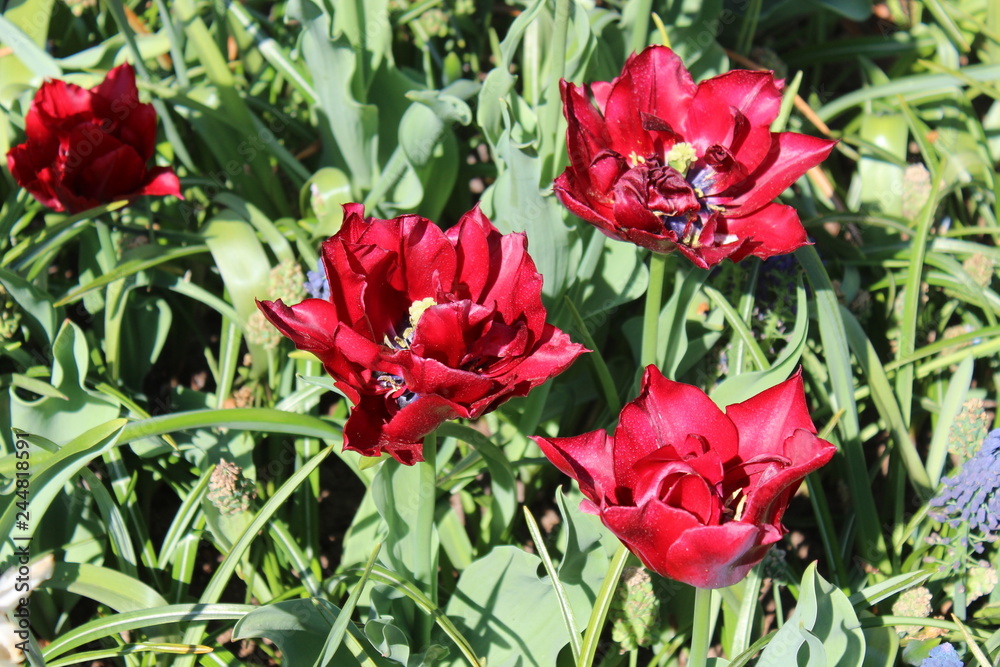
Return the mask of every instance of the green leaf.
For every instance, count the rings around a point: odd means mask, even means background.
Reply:
[[[156,591],[141,581],[112,569],[84,563],[57,562],[52,578],[43,585],[47,587],[63,590],[89,598],[118,612],[138,611],[167,605],[167,601]]]
[[[51,660],[77,647],[121,633],[169,623],[218,620],[238,620],[257,608],[250,605],[224,604],[205,605],[201,604],[177,604],[112,615],[90,621],[62,634],[45,647],[44,656],[47,660]]]
[[[952,425],[956,417],[961,411],[973,380],[974,364],[974,358],[970,356],[964,359],[959,365],[948,384],[948,386],[935,427],[926,459],[926,466],[929,484],[932,489],[937,487],[944,469],[948,452],[947,448]]]
[[[9,8],[5,6],[4,13],[0,15],[0,42],[11,49],[17,60],[8,64],[8,58],[0,60],[0,70],[5,86],[15,82],[29,83],[32,79],[26,76],[25,67],[39,79],[61,77],[62,71],[59,65],[44,48],[47,36],[49,20],[54,4],[53,0],[29,0]],[[9,100],[2,100],[6,105]]]
[[[44,459],[41,463],[32,466],[28,512],[33,526],[39,524],[53,501],[67,483],[87,464],[115,445],[125,423],[125,419],[114,419],[88,430],[67,443],[55,453]],[[18,534],[12,534],[19,510],[16,503],[10,502],[0,517],[0,534],[13,537],[0,543],[0,562],[5,562],[17,544],[22,544],[24,539],[31,537],[19,529]]]
[[[574,661],[578,661],[580,656],[580,633],[564,588],[555,569],[539,527],[529,509],[525,505],[524,514],[529,532],[535,545],[535,549],[539,553],[547,574],[555,592],[561,614],[566,627]]]
[[[841,667],[861,667],[864,661],[866,642],[857,614],[846,595],[819,575],[814,561],[807,568],[802,577],[798,602],[793,613],[769,643],[757,663],[758,667],[787,667],[792,663],[801,667],[811,667],[815,665],[837,665]]]
[[[112,270],[89,283],[78,287],[72,290],[53,305],[62,306],[74,302],[93,290],[102,287],[122,278],[127,277],[170,261],[187,257],[205,252],[208,248],[202,245],[168,248],[156,245],[142,245],[127,252],[123,257],[120,263]]]
[[[849,600],[857,608],[870,607],[881,601],[919,584],[926,580],[935,572],[934,568],[915,572],[905,573],[867,587],[862,590],[851,595]]]
[[[507,532],[514,518],[517,504],[515,474],[513,468],[499,447],[489,438],[469,426],[453,422],[445,422],[436,430],[439,436],[456,438],[468,443],[482,456],[490,473],[491,485],[492,511],[490,516],[491,530],[491,544],[498,544]]]
[[[52,297],[34,284],[15,273],[5,268],[0,268],[0,282],[9,295],[21,308],[22,312],[26,315],[29,326],[39,338],[49,344],[54,338],[56,333],[58,320],[62,318],[62,308],[57,308]]]
[[[236,570],[237,566],[244,558],[251,544],[259,535],[281,506],[285,504],[296,490],[307,481],[309,476],[330,453],[332,448],[327,447],[307,461],[292,474],[273,494],[255,515],[253,520],[240,537],[236,543],[216,569],[201,595],[200,602],[207,604],[213,604],[217,602]],[[195,643],[204,635],[205,627],[202,623],[191,624],[185,631],[183,643]],[[189,667],[193,666],[193,661],[186,657],[176,661],[175,665]]]
[[[433,590],[432,576],[436,581],[439,544],[436,525],[433,521],[437,492],[434,474],[428,462],[422,462],[412,466],[405,466],[393,459],[389,459],[379,467],[372,484],[373,500],[388,529],[385,545],[384,560],[392,569],[418,584],[425,592]]]
[[[797,285],[796,320],[793,330],[778,359],[768,369],[727,377],[712,390],[711,397],[720,406],[741,402],[787,379],[799,364],[808,336],[809,313],[807,293],[800,279]]]
[[[324,116],[321,126],[334,140],[339,151],[337,158],[346,168],[356,189],[355,196],[372,187],[377,164],[378,126],[379,111],[377,107],[357,100],[354,82],[362,83],[363,74],[357,71],[365,66],[367,56],[360,57],[346,36],[331,40],[332,30],[331,20],[322,4],[307,0],[299,0],[289,5],[288,16],[302,22],[301,53],[308,70],[312,75],[319,108]],[[341,6],[355,0],[342,0]]]
[[[538,576],[541,560],[515,546],[498,546],[486,556],[472,563],[462,574],[445,612],[466,636],[476,654],[485,658],[488,665],[518,664],[536,667],[549,667],[556,664],[556,656],[569,640],[551,582]]]
[[[272,603],[252,611],[239,620],[233,630],[233,640],[262,637],[274,642],[282,652],[286,665],[310,665],[316,662],[323,650],[325,640],[340,609],[326,600],[312,598]],[[336,652],[334,665],[352,665],[361,661],[351,659],[351,652],[345,644]]]
[[[53,361],[51,383],[66,399],[55,396],[46,396],[33,400],[24,399],[12,388],[10,392],[10,411],[12,423],[22,430],[55,441],[60,441],[115,418],[119,413],[119,405],[100,393],[89,389],[84,385],[89,366],[89,352],[84,334],[75,323],[66,320],[59,332],[52,347]]]
[[[339,169],[332,167],[322,167],[303,186],[300,197],[300,206],[302,210],[315,216],[317,223],[313,233],[314,238],[324,239],[336,233],[341,226],[343,214],[342,205],[353,201],[350,182],[346,174]]]
[[[351,617],[370,575],[382,545],[378,542],[372,550],[363,573],[337,617],[328,634],[321,654],[313,667],[320,667],[335,664],[331,662],[341,647],[344,640],[345,633],[351,624]]]

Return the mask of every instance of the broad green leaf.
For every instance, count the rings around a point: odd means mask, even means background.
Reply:
[[[365,66],[367,56],[359,57],[346,35],[331,41],[331,19],[321,4],[308,0],[299,0],[288,7],[288,15],[303,23],[301,53],[308,70],[312,75],[319,109],[322,113],[321,128],[333,138],[337,151],[334,166],[345,166],[355,187],[355,197],[372,186],[376,172],[378,148],[378,108],[356,97],[355,80],[361,81],[363,74],[357,70]]]
[[[434,590],[436,584],[439,543],[436,525],[433,520],[437,494],[434,472],[426,461],[412,466],[404,466],[393,459],[389,459],[379,467],[372,484],[373,499],[383,520],[388,528],[383,559],[390,568],[418,584],[425,592]]]
[[[556,664],[556,656],[569,640],[551,583],[537,574],[542,560],[515,546],[498,546],[486,556],[472,563],[462,574],[445,611],[468,640],[477,655],[485,658],[488,665],[522,664],[526,667],[548,667]],[[457,659],[447,664],[463,664]]]
[[[285,664],[302,666],[314,664],[322,652],[325,639],[341,610],[335,605],[323,599],[310,598],[272,603],[254,610],[242,617],[233,629],[233,639],[241,639],[263,637],[273,641],[283,653]],[[384,660],[376,661],[365,654],[362,642],[369,644],[357,629],[351,626],[346,641],[327,664],[336,667],[354,665],[384,665]]]
[[[54,0],[28,0],[9,7],[4,6],[4,12],[0,16],[0,43],[10,48],[14,55],[0,59],[0,104],[6,107],[30,84],[45,78],[58,78],[63,73],[58,64],[47,52],[44,47],[48,38],[49,23],[55,4]]]
[[[239,325],[243,328],[244,335],[251,333],[252,317],[257,311],[254,299],[267,299],[270,279],[270,262],[252,226],[247,222],[238,218],[234,212],[227,211],[215,217],[206,229],[206,243],[212,254],[226,287],[229,297],[240,319]],[[255,374],[263,373],[267,363],[267,353],[261,344],[247,341],[253,361],[253,370]],[[270,326],[267,322],[257,318],[256,326]]]
[[[893,163],[879,157],[863,154],[858,166],[857,177],[861,185],[860,201],[887,214],[899,215],[902,209],[904,166],[907,150],[908,127],[899,114],[886,114],[878,115],[870,114],[863,117],[860,132],[861,137],[897,159]]]
[[[353,201],[350,182],[346,174],[335,167],[323,167],[314,174],[303,187],[300,196],[300,208],[305,212],[310,212],[318,220],[312,236],[322,241],[337,232],[341,226],[343,216],[342,205]]]
[[[120,406],[99,392],[88,389],[85,384],[89,366],[89,353],[84,334],[76,324],[67,319],[59,331],[52,348],[53,361],[51,383],[66,399],[54,396],[46,396],[33,400],[25,399],[11,387],[10,394],[10,407],[12,423],[22,430],[56,441],[64,440],[118,416]]]
[[[758,667],[788,667],[793,664],[803,667],[811,667],[815,665],[837,665],[841,667],[862,667],[866,650],[865,637],[856,613],[846,595],[819,575],[814,561],[807,567],[800,584],[800,594],[795,610],[770,642],[757,663]]]
[[[631,244],[612,241],[595,230],[592,237],[600,242],[602,248],[595,271],[584,274],[578,273],[580,292],[577,303],[580,317],[595,329],[614,317],[615,312],[624,304],[637,299],[644,294],[648,286],[649,272],[644,260],[644,254]]]

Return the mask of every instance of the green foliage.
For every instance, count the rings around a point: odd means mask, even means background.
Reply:
[[[790,531],[745,583],[710,597],[711,641],[726,653],[715,664],[917,665],[942,640],[956,645],[964,661],[997,661],[998,547],[929,516],[927,502],[997,423],[1000,315],[996,166],[1000,157],[1000,8],[978,0],[870,3],[860,1],[512,0],[508,3],[362,0],[219,3],[24,0],[6,6],[0,18],[0,150],[22,142],[33,93],[47,76],[91,88],[120,61],[135,63],[141,96],[157,108],[156,163],[177,170],[185,199],[146,197],[71,216],[43,209],[5,173],[0,180],[0,420],[8,434],[0,446],[0,536],[25,537],[18,513],[29,512],[32,555],[56,554],[56,574],[32,594],[32,627],[47,665],[98,660],[127,667],[260,664],[407,665],[677,665],[690,659],[692,593],[656,575],[612,603],[627,557],[597,518],[586,514],[528,436],[567,436],[614,425],[621,405],[634,398],[649,272],[646,254],[602,235],[562,208],[550,187],[567,162],[558,79],[581,83],[613,80],[633,47],[669,41],[698,80],[756,61],[788,81],[778,128],[840,139],[835,155],[780,197],[797,208],[815,244],[781,263],[754,259],[704,272],[670,256],[662,278],[655,360],[670,377],[703,387],[720,405],[740,402],[802,369],[816,426],[841,451],[829,468],[808,479],[783,519]],[[561,377],[473,423],[447,423],[438,430],[431,462],[410,468],[339,451],[348,404],[311,355],[298,353],[260,316],[253,299],[301,300],[303,274],[316,269],[322,241],[338,230],[348,201],[382,218],[415,212],[448,227],[477,202],[502,232],[524,232],[543,282],[549,320],[594,350]],[[210,488],[210,473],[223,457],[244,469],[237,499]],[[18,450],[30,452],[30,498],[17,496]],[[899,600],[919,585],[931,616],[913,615]],[[602,615],[613,603],[611,646],[601,643]],[[0,571],[12,565],[13,540],[3,540]],[[250,640],[247,659],[227,638]]]

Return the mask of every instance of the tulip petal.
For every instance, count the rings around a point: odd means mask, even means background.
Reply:
[[[802,246],[810,244],[807,234],[795,209],[790,206],[775,203],[766,205],[751,215],[740,217],[725,217],[721,222],[724,228],[719,233],[743,240],[743,245],[732,252],[731,259],[735,262],[751,255],[764,259],[779,255],[790,253]]]
[[[312,352],[321,351],[333,345],[333,333],[339,322],[336,309],[331,303],[320,299],[308,299],[290,308],[279,299],[275,301],[256,301],[258,307],[267,319],[287,337],[291,339],[299,349]]]
[[[738,521],[731,521],[722,525],[702,526],[686,531],[664,552],[655,554],[662,571],[673,578],[697,587],[714,589],[732,585],[742,580],[753,567],[762,560],[770,545],[782,538],[782,531],[772,526],[758,526]]]
[[[602,429],[573,437],[551,438],[530,436],[542,450],[544,454],[559,470],[577,481],[583,494],[596,505],[601,506],[605,501],[615,503],[616,482],[612,473],[612,453],[613,441]]]
[[[765,130],[767,139],[764,149],[770,144],[770,125],[779,113],[782,96],[775,85],[772,72],[742,70],[734,70],[700,82],[691,103],[687,119],[685,139],[697,148],[700,155],[712,145],[719,144],[731,149],[736,127],[735,116],[744,116],[751,129]],[[760,141],[755,132],[755,141]]]
[[[171,168],[167,167],[157,167],[148,171],[146,175],[145,183],[140,190],[135,193],[139,195],[154,195],[159,196],[170,195],[183,199],[180,189],[180,184],[178,178]]]
[[[784,441],[797,429],[804,429],[812,433],[817,432],[809,414],[805,398],[801,368],[788,379],[740,403],[727,406],[726,414],[740,433],[740,456],[744,461],[757,457],[773,454],[784,455]]]
[[[766,158],[758,166],[756,171],[743,182],[733,188],[734,195],[727,205],[740,209],[748,214],[758,210],[775,199],[807,171],[822,162],[829,154],[837,142],[792,132],[777,133]]]
[[[701,528],[702,525],[692,513],[654,500],[639,507],[622,505],[602,506],[600,515],[603,522],[643,563],[658,573],[668,576],[673,576],[668,568],[671,564],[666,562],[669,549],[685,532]]]
[[[584,90],[562,79],[560,86],[563,108],[567,123],[567,147],[570,164],[579,169],[586,169],[598,154],[610,146],[611,141],[605,121],[592,102],[587,97]]]
[[[549,324],[545,324],[541,337],[536,340],[530,354],[522,355],[504,376],[504,382],[510,384],[514,387],[512,394],[516,396],[526,396],[529,391],[564,371],[582,354],[589,351],[582,345],[572,342],[568,334]]]
[[[788,466],[774,465],[768,466],[760,476],[747,491],[747,501],[741,520],[752,523],[765,524],[775,524],[779,522],[789,501],[805,477],[811,472],[821,467],[830,461],[836,452],[836,448],[831,444],[819,438],[812,432],[802,429],[796,429],[793,434],[782,442],[782,448],[791,462]]]
[[[424,437],[435,430],[441,423],[455,416],[448,405],[432,396],[420,397],[391,415],[387,407],[387,399],[381,396],[363,395],[359,404],[352,408],[344,430],[344,450],[356,451],[365,456],[378,456],[387,452],[404,465],[411,465],[424,460],[422,453],[422,442]]]
[[[645,371],[639,397],[622,409],[618,429],[615,434],[615,476],[620,485],[633,488],[637,483],[635,463],[663,445],[681,446],[690,434],[700,435],[709,442],[724,465],[736,457],[739,438],[736,427],[705,393],[696,387],[666,379],[655,366],[649,365]]]
[[[455,295],[461,299],[469,299],[479,302],[488,280],[488,272],[482,269],[491,266],[496,260],[494,253],[499,251],[499,244],[495,237],[499,237],[499,233],[482,213],[477,204],[473,210],[463,215],[457,224],[446,231],[446,236],[455,248],[456,256],[456,284],[466,286],[468,293]]]
[[[639,112],[645,112],[661,120],[679,134],[684,135],[688,114],[688,109],[697,89],[681,60],[673,51],[665,47],[650,47],[628,59],[619,78],[614,80],[606,102],[604,113],[613,149],[626,157],[634,151],[639,156],[649,155],[653,149],[653,142],[643,127]]]

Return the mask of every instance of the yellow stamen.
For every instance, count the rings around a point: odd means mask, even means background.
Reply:
[[[697,154],[694,148],[691,144],[684,142],[675,143],[667,153],[665,157],[667,164],[682,174],[686,174],[689,168],[698,158]]]
[[[434,299],[429,297],[416,301],[414,301],[409,308],[409,320],[411,328],[415,328],[420,318],[426,310],[435,305],[437,305]]]

